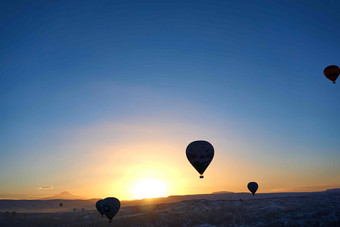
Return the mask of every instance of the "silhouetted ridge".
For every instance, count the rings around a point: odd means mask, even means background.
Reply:
[[[336,188],[332,189],[327,189],[326,192],[333,193],[340,193],[340,188]]]
[[[66,191],[64,191],[59,194],[53,196],[42,198],[42,200],[53,200],[57,199],[68,200],[82,200],[86,199],[85,197],[74,195]]]
[[[211,193],[212,194],[231,194],[235,192],[223,191],[220,191]]]

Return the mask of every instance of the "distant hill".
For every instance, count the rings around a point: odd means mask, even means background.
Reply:
[[[233,193],[235,192],[223,191],[220,191],[211,193],[212,194],[228,194]]]
[[[53,196],[43,198],[40,200],[83,200],[87,199],[87,198],[80,196],[74,195],[66,191],[65,191]]]
[[[332,189],[327,189],[326,192],[335,193],[340,193],[340,188],[336,188]]]

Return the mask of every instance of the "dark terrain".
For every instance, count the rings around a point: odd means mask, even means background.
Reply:
[[[151,200],[127,201],[122,203],[122,207],[114,219],[111,225],[106,218],[102,218],[96,210],[94,210],[93,200],[87,200],[67,201],[76,208],[77,204],[86,207],[83,212],[79,207],[74,213],[70,207],[68,212],[38,213],[23,213],[19,212],[13,213],[14,210],[9,207],[7,212],[3,212],[5,204],[9,205],[14,200],[0,200],[0,206],[1,210],[0,217],[0,226],[340,226],[340,193],[337,189],[323,192],[305,193],[283,193],[259,194],[254,197],[247,193],[235,193],[169,197]],[[48,200],[49,204],[57,203],[57,200]],[[35,204],[36,208],[42,208],[42,205]],[[137,203],[146,205],[132,205]],[[27,206],[30,202],[24,202]],[[176,200],[183,200],[177,203]]]

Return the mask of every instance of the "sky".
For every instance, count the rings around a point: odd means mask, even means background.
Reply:
[[[340,1],[335,1],[87,1],[1,1],[0,6],[0,198],[37,198],[66,191],[90,198],[113,196],[124,200],[159,196],[210,193],[218,191],[244,192],[249,181],[258,181],[260,193],[287,191],[313,191],[340,186],[340,87],[325,78],[322,71],[327,65],[340,65]],[[194,140],[207,140],[214,146],[215,155],[202,180],[186,158],[185,151],[187,145]]]

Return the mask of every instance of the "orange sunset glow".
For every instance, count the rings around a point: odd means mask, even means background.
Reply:
[[[302,1],[179,0],[155,0],[41,1],[5,0],[0,3],[0,226],[104,226],[108,222],[118,226],[340,226],[340,78],[340,1]]]

